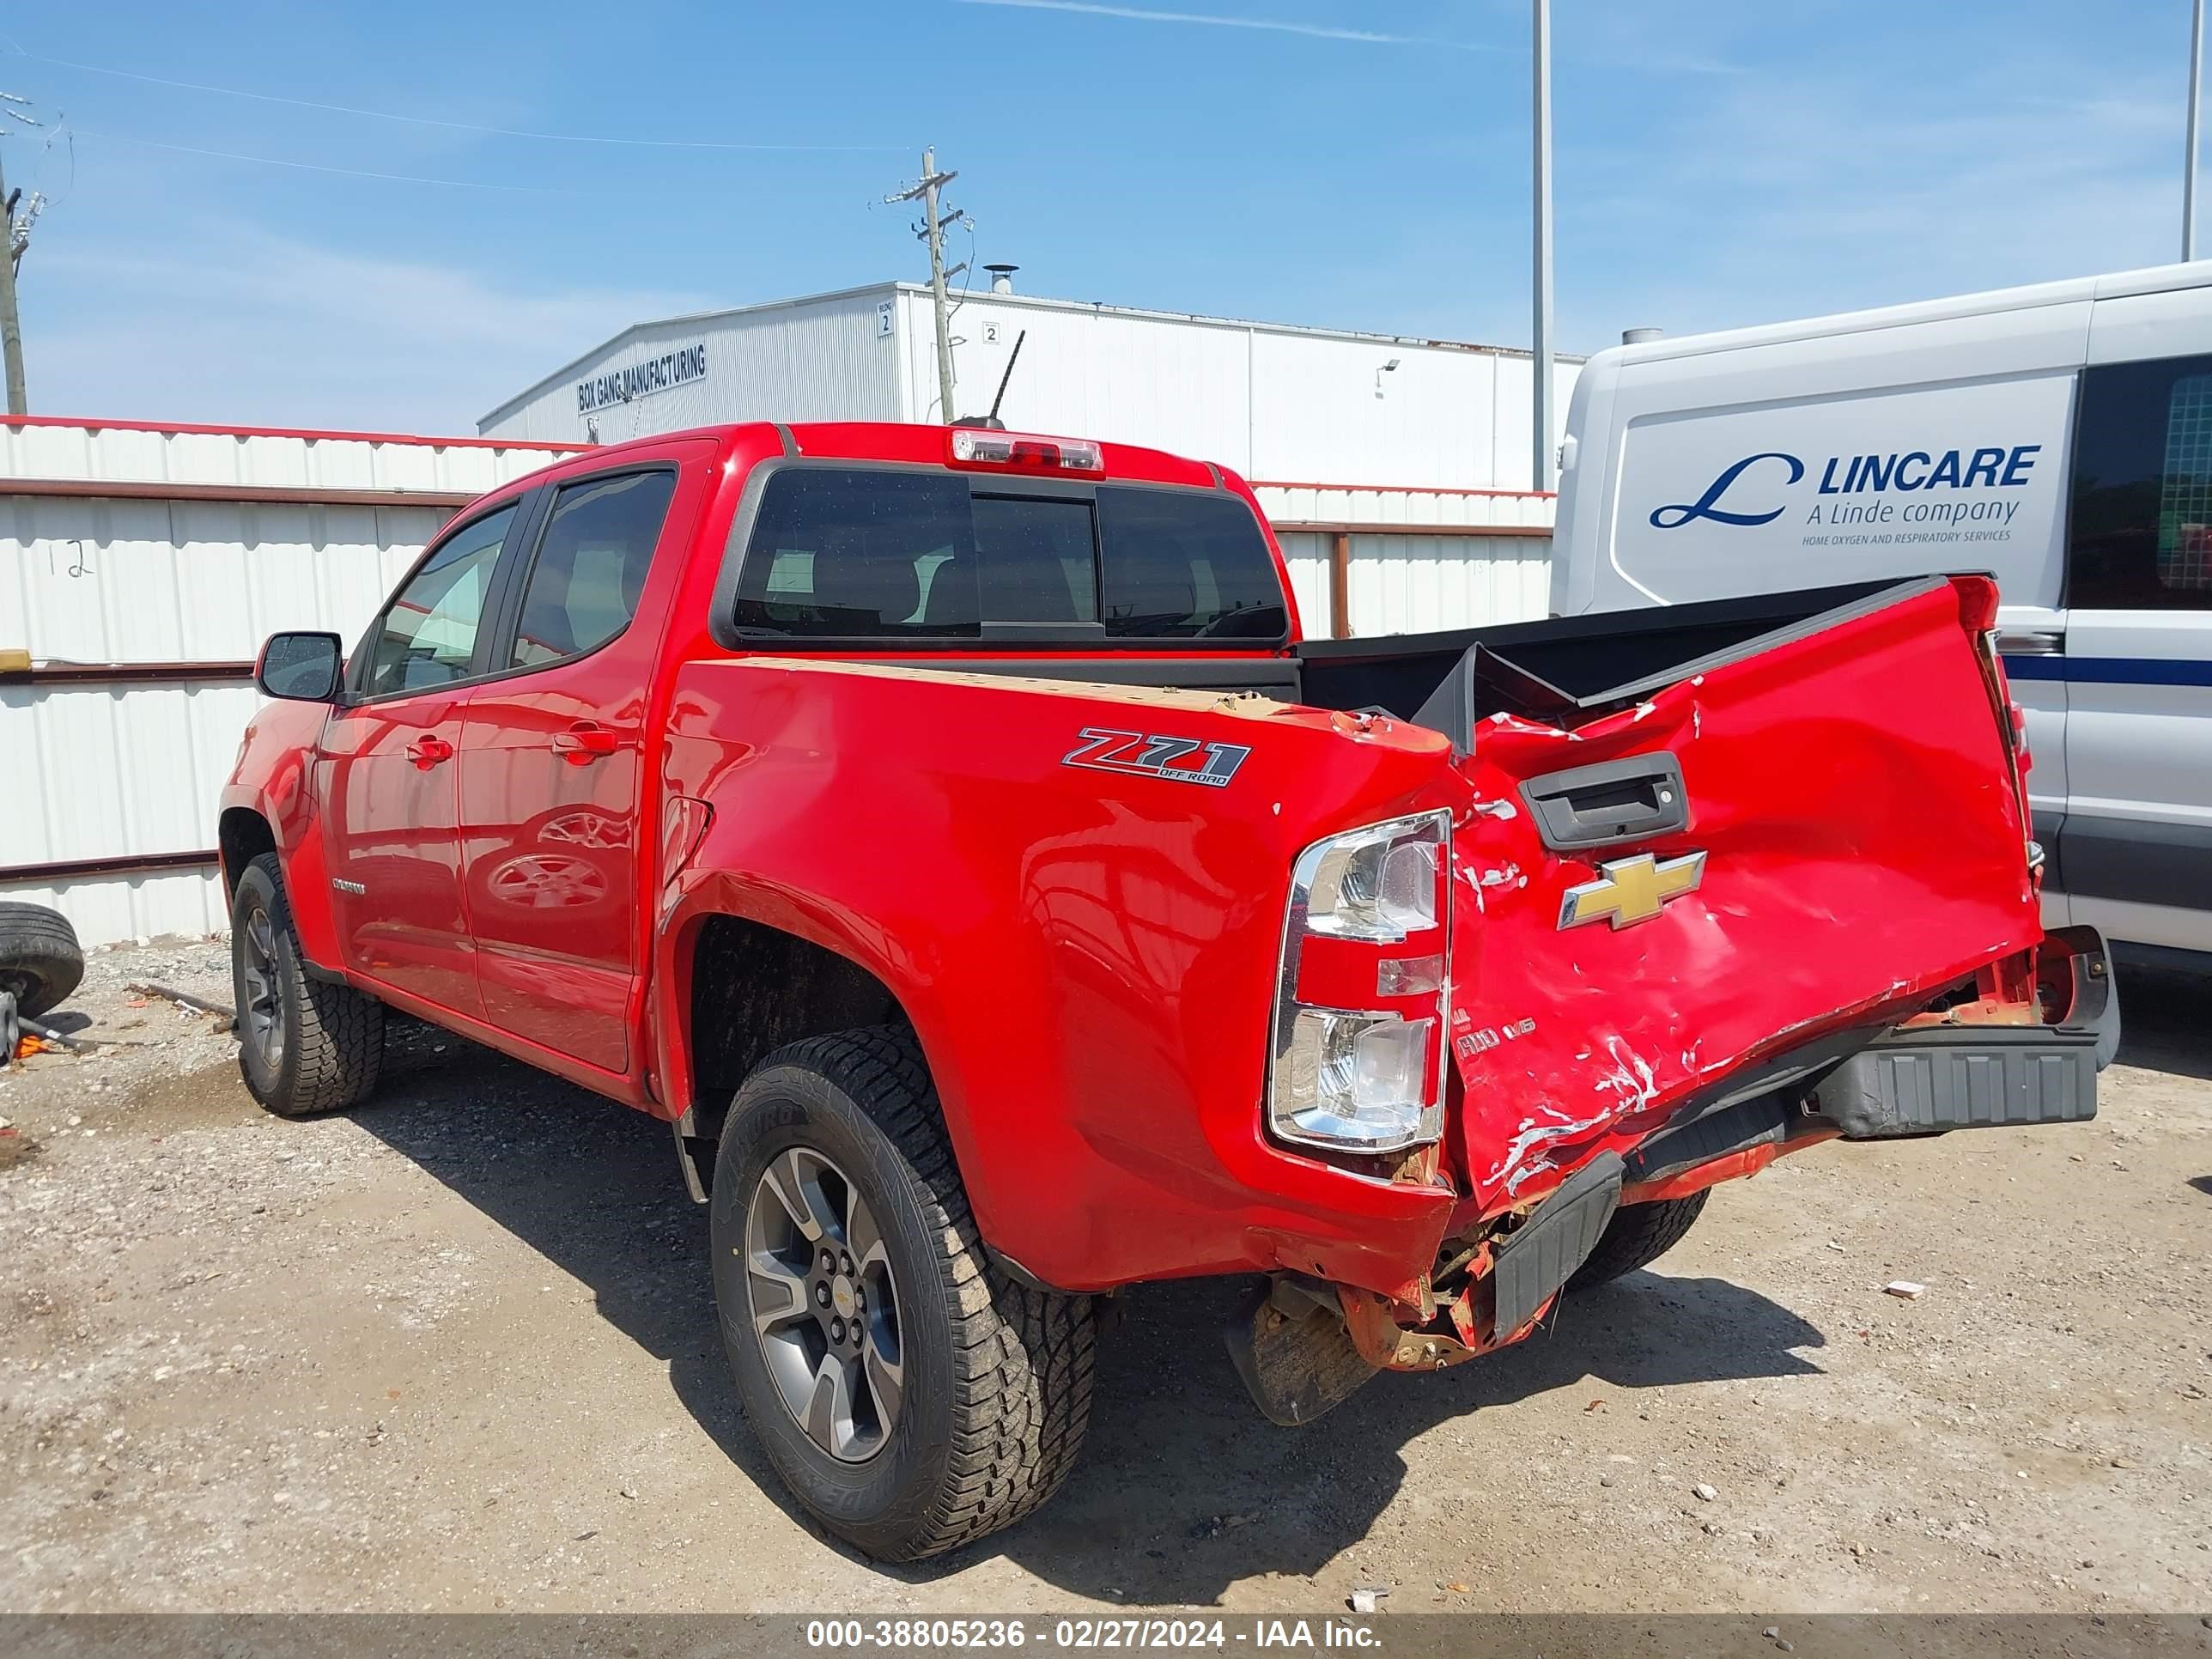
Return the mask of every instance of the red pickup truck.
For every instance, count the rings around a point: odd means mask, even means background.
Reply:
[[[246,1083],[280,1115],[351,1107],[375,1086],[385,1009],[416,1015],[670,1122],[692,1196],[710,1202],[714,1284],[736,1386],[775,1466],[822,1523],[875,1555],[910,1559],[973,1539],[1024,1515],[1066,1475],[1086,1423],[1099,1298],[1132,1283],[1188,1274],[1249,1277],[1229,1344],[1258,1405],[1278,1422],[1310,1422],[1380,1370],[1438,1368],[1524,1339],[1562,1293],[1648,1263],[1682,1235],[1713,1185],[1817,1142],[2088,1118],[2117,1017],[2100,941],[2041,930],[2019,714],[1992,647],[1993,583],[1964,575],[1413,637],[1304,641],[1277,546],[1250,489],[1219,467],[1139,448],[973,428],[757,423],[669,435],[583,453],[485,496],[431,545],[347,659],[333,634],[276,635],[257,666],[265,695],[222,799]]]

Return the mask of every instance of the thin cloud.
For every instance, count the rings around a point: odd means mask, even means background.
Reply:
[[[1500,52],[1504,47],[1429,37],[1405,35],[1285,20],[1164,10],[1097,3],[1093,0],[957,0],[958,3],[1069,13],[1150,22],[1235,28],[1291,34],[1321,40],[1387,46],[1422,46],[1476,52]]]
[[[27,59],[85,72],[167,88],[340,114],[504,137],[571,143],[709,151],[866,153],[895,152],[902,147],[882,144],[829,144],[802,143],[750,143],[663,139],[627,136],[617,137],[521,130],[343,105],[171,78],[31,52],[9,37],[0,35],[0,40]]]
[[[149,255],[142,241],[81,240],[49,249],[46,270],[71,303],[46,330],[33,387],[44,409],[71,414],[434,433],[471,433],[477,415],[539,379],[550,367],[641,320],[696,312],[712,301],[696,291],[522,282],[499,268],[482,273],[460,264],[313,245],[238,222],[215,220],[190,238],[155,237],[161,250]]]

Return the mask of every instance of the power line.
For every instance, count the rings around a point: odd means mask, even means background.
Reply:
[[[568,143],[715,151],[817,153],[888,153],[902,149],[902,146],[668,140],[547,132],[513,129],[347,106],[183,81],[57,58],[28,51],[11,40],[9,44],[22,58],[70,69],[169,88],[342,114],[490,136]]]
[[[96,141],[100,139],[198,156],[386,181],[519,193],[562,195],[571,192],[552,187],[512,185],[413,175],[406,175],[288,160],[188,146],[112,133],[103,133],[76,127],[76,134]]]

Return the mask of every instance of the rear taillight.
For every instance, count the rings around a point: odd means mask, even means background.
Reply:
[[[1101,447],[1094,441],[957,427],[951,431],[950,454],[956,463],[1036,471],[1064,471],[1103,474]]]
[[[1435,1141],[1443,1133],[1443,1036],[1448,979],[1449,813],[1439,811],[1379,823],[1325,839],[1304,849],[1295,863],[1281,953],[1267,1107],[1268,1130],[1283,1142],[1352,1153],[1391,1153]]]

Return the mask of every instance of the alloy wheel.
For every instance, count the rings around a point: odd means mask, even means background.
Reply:
[[[898,1418],[904,1382],[896,1285],[879,1226],[860,1188],[833,1161],[803,1146],[781,1152],[757,1182],[746,1218],[744,1248],[750,1321],[768,1371],[792,1417],[815,1443],[841,1462],[864,1463],[883,1449]]]
[[[268,1067],[274,1071],[283,1062],[284,1036],[281,987],[272,920],[265,909],[255,908],[246,921],[240,964],[245,984],[245,1006],[239,1015],[244,1035]]]

